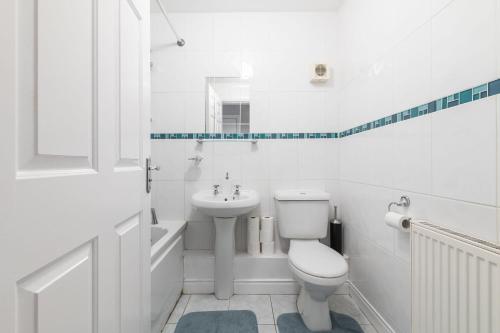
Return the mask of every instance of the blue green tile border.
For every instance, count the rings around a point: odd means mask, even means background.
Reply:
[[[331,139],[342,138],[392,124],[404,121],[449,109],[464,104],[472,102],[488,97],[500,94],[500,78],[493,81],[468,89],[447,96],[397,113],[338,132],[312,133],[307,132],[287,133],[151,133],[151,140],[193,139],[218,139],[222,140],[227,139],[257,139],[261,140],[272,139]]]
[[[330,139],[337,138],[338,133],[334,132],[326,132],[322,133],[151,133],[151,140],[164,140],[187,139],[207,139],[224,140],[226,139],[237,140],[260,139],[258,140],[279,139]]]

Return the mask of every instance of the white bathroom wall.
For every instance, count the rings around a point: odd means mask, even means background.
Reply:
[[[409,235],[400,233],[385,226],[383,218],[389,201],[397,201],[402,194],[408,195],[412,201],[408,214],[488,241],[500,243],[498,180],[498,144],[500,101],[497,95],[456,107],[339,139],[339,185],[341,216],[346,226],[347,252],[350,256],[350,280],[393,328],[398,333],[410,332],[410,252]],[[338,12],[340,66],[338,71],[339,103],[339,128],[348,129],[496,79],[500,77],[500,0],[469,0],[387,0],[383,1],[351,0],[345,2]]]
[[[158,14],[152,14],[152,132],[157,133],[203,133],[205,129],[204,119],[205,107],[205,77],[210,76],[251,76],[251,132],[334,132],[337,128],[337,115],[335,88],[336,81],[337,51],[336,19],[334,12],[316,13],[176,13],[169,16],[186,42],[186,47],[180,48],[174,45],[174,39],[163,17]],[[155,163],[161,165],[161,171],[155,174],[153,189],[153,204],[162,219],[185,219],[189,221],[186,233],[186,249],[213,249],[214,231],[211,219],[193,210],[190,203],[191,194],[201,189],[209,189],[214,184],[221,184],[227,189],[236,183],[257,190],[261,197],[261,205],[256,213],[263,215],[274,215],[272,193],[277,189],[301,187],[314,187],[332,191],[336,189],[335,181],[338,176],[337,139],[304,139],[282,140],[259,140],[258,144],[221,142],[199,144],[192,140],[152,140],[152,156]],[[311,84],[312,64],[324,62],[330,64],[334,74],[333,80],[325,84]],[[237,248],[242,251],[245,246],[245,232],[240,222],[237,227]],[[204,159],[199,165],[187,159],[201,153]],[[223,177],[229,172],[230,179],[227,183]]]

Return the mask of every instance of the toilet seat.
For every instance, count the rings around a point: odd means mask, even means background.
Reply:
[[[315,240],[291,240],[289,254],[288,252],[290,266],[297,274],[307,282],[313,283],[317,283],[321,285],[329,285],[338,283],[338,280],[345,280],[348,269],[346,261],[339,253]]]

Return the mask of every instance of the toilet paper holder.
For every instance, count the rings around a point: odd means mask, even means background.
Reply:
[[[408,196],[402,195],[399,202],[391,202],[388,206],[388,210],[390,213],[392,205],[395,205],[399,207],[409,207],[411,202],[410,198]]]

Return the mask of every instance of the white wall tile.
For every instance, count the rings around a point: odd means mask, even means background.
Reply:
[[[185,91],[188,87],[188,81],[185,73],[185,69],[187,65],[186,60],[186,51],[181,49],[177,46],[172,45],[168,47],[162,47],[158,49],[152,49],[151,56],[152,67],[151,70],[151,82],[152,92],[174,92]]]
[[[498,207],[497,209],[497,214],[496,212],[497,216],[497,244],[500,244],[500,210]]]
[[[452,200],[437,198],[433,198],[430,202],[430,207],[431,221],[435,224],[450,228],[450,229],[489,241],[496,242],[496,209],[493,207]]]
[[[399,198],[399,192],[378,187],[361,184],[345,182],[341,182],[341,219],[351,228],[371,239],[377,244],[385,249],[390,253],[394,253],[394,239],[396,231],[385,224],[384,218],[387,211],[387,204],[392,201],[397,201]]]
[[[452,93],[478,85],[496,78],[496,45],[498,37],[495,32],[495,15],[496,7],[495,0],[481,0],[472,2],[467,0],[455,0],[441,12],[432,19],[432,90],[433,98],[438,98],[446,96]]]
[[[421,117],[411,120],[394,124],[394,134],[391,154],[388,158],[388,162],[391,166],[391,172],[393,176],[393,184],[395,188],[423,193],[430,193],[431,189],[431,121],[430,117]]]
[[[185,132],[201,133],[205,132],[205,96],[204,92],[189,92],[184,95],[185,101],[184,116],[185,122],[185,126],[184,128]]]
[[[333,140],[325,140],[326,150],[325,154],[326,156],[325,164],[326,166],[325,179],[339,179],[339,172],[340,162],[339,151],[340,141],[337,139]]]
[[[386,87],[391,87],[393,83],[394,74],[394,68],[391,57],[387,56],[382,58],[371,65],[365,77],[366,82],[367,94],[364,98],[367,101],[366,110],[362,112],[369,117],[363,119],[363,121],[369,121],[386,116],[392,113],[393,97],[394,92]]]
[[[331,89],[326,91],[326,99],[325,104],[326,102],[325,113],[325,125],[328,132],[337,132],[340,130],[339,117],[339,95],[337,90]],[[336,79],[334,76],[334,82]]]
[[[395,0],[393,3],[395,7],[395,40],[398,41],[405,39],[410,34],[416,30],[431,18],[431,0]]]
[[[293,92],[274,92],[269,95],[269,112],[267,119],[269,126],[269,130],[275,132],[293,132],[298,130],[298,114],[303,111],[297,105],[297,94]]]
[[[496,175],[497,179],[497,207],[500,207],[500,192],[499,194],[500,186],[500,152],[499,154],[500,146],[500,95],[496,97],[497,109],[496,117],[497,119],[497,141],[496,145],[497,155],[497,171]],[[499,231],[500,233],[500,229],[499,227]]]
[[[242,55],[240,51],[235,51],[229,52],[215,52],[214,57],[214,66],[211,72],[211,75],[219,77],[240,77],[242,74]]]
[[[394,157],[393,143],[398,140],[395,136],[395,126],[386,126],[369,132],[374,132],[364,137],[366,141],[362,142],[365,147],[365,155],[363,159],[358,161],[357,163],[361,164],[363,173],[368,177],[368,183],[371,184],[389,187],[394,187],[394,171],[395,165],[391,162]]]
[[[327,127],[326,118],[327,107],[326,102],[326,92],[308,92],[304,93],[296,93],[297,97],[296,101],[297,113],[297,125],[296,130],[302,132],[325,132],[329,131],[329,127]]]
[[[455,0],[431,0],[431,15],[435,15],[437,14],[441,11],[448,5]]]
[[[184,220],[184,181],[155,181],[152,186],[152,207],[156,209],[159,219],[166,220]]]
[[[246,66],[249,71],[248,75],[251,74],[251,85],[250,89],[253,91],[268,91],[269,87],[269,77],[276,74],[268,60],[268,54],[265,50],[252,51],[254,52],[247,51],[243,51],[241,55],[242,65]]]
[[[205,92],[206,86],[206,77],[210,76],[214,76],[213,67],[214,69],[214,55],[212,51],[209,50],[186,52],[185,57],[185,68],[180,69],[182,73],[179,73],[186,82],[187,85],[186,90],[192,92]],[[178,63],[174,63],[175,67]]]
[[[213,47],[214,39],[213,16],[202,13],[190,13],[189,15],[177,13],[173,13],[168,15],[170,19],[183,18],[184,24],[178,26],[173,23],[179,33],[186,43],[183,47],[186,51],[202,51],[211,50]],[[162,31],[155,31],[152,27],[152,35],[161,34]],[[165,21],[163,17],[161,17],[161,21]]]
[[[339,149],[339,160],[341,161],[339,169],[339,179],[368,183],[369,179],[368,175],[364,172],[366,169],[366,157],[368,153],[367,148],[364,144],[367,140],[368,132],[358,134],[341,139]]]
[[[269,94],[266,92],[256,91],[252,91],[250,99],[250,132],[271,132],[272,127],[268,119],[269,111],[270,113],[269,104]]]
[[[374,243],[371,238],[367,238],[347,227],[346,232],[347,237],[346,244],[348,246],[347,253],[350,258],[350,265],[349,278],[377,310],[387,322],[389,322],[395,332],[407,333],[411,332],[410,326],[411,306],[410,300],[411,292],[410,266],[408,262],[397,257],[391,255]]]
[[[153,164],[160,166],[160,171],[153,171],[153,180],[184,180],[185,168],[185,150],[186,140],[151,140],[151,155]]]
[[[367,110],[366,101],[357,97],[358,96],[362,95],[363,88],[358,86],[358,80],[353,81],[344,88],[339,91],[339,99],[338,103],[339,107],[339,113],[338,117],[339,121],[339,127],[341,130],[350,128],[362,123],[363,123],[363,118],[369,118],[363,114],[363,110]]]
[[[229,180],[242,180],[242,144],[246,145],[251,143],[231,142],[216,142],[214,145],[214,156],[213,160],[214,166],[213,175],[214,179],[220,183],[224,181],[227,172],[229,175]]]
[[[459,106],[454,109],[437,112],[432,114],[432,193],[441,196],[490,205],[496,204],[496,98],[489,98]]]
[[[267,13],[216,13],[214,16],[214,49],[219,52],[238,50],[253,51],[268,47],[269,33],[269,25],[272,18]]]
[[[327,165],[327,140],[322,140],[312,139],[310,140],[300,140],[298,143],[298,176],[300,180],[322,179],[320,180],[326,179]]]
[[[241,154],[241,178],[244,180],[269,180],[269,140],[260,140],[257,144],[245,143],[239,145],[239,150]]]
[[[185,119],[184,115],[185,109],[185,95],[182,93],[177,93],[152,93],[151,99],[152,132],[160,133],[175,133],[184,132],[185,128]]]
[[[316,189],[324,191],[326,191],[326,181],[323,179],[298,179],[296,188],[301,189]]]
[[[408,233],[400,232],[396,232],[395,239],[395,255],[399,258],[409,263],[410,263],[411,259],[411,249],[410,234]]]
[[[394,107],[393,112],[399,112],[431,101],[431,29],[430,23],[426,23],[395,47],[393,55],[394,69]]]
[[[268,144],[269,147],[268,156],[269,175],[271,180],[296,180],[298,176],[298,147],[297,140],[271,140]]]
[[[495,18],[496,24],[496,33],[497,39],[496,37],[497,45],[497,77],[500,77],[500,38],[497,37],[500,35],[500,0],[497,0],[496,19]]]

